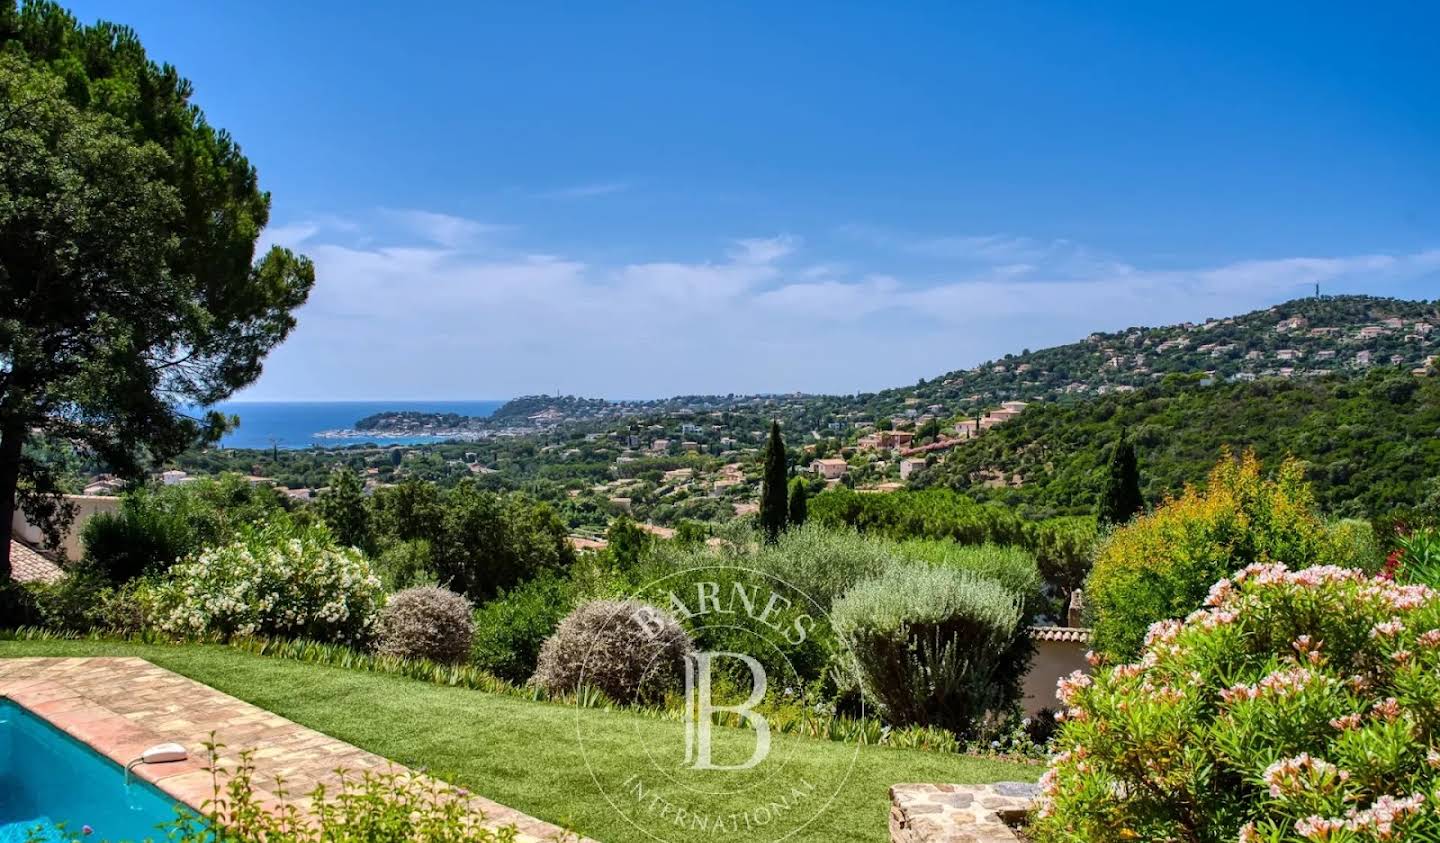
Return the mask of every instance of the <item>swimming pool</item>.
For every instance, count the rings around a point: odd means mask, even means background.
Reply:
[[[0,843],[28,843],[38,825],[46,830],[39,840],[81,839],[85,826],[91,828],[90,840],[121,841],[163,840],[166,836],[156,827],[176,820],[177,803],[147,783],[132,777],[127,785],[122,768],[13,702],[0,698]],[[62,825],[68,834],[63,837],[55,830]]]

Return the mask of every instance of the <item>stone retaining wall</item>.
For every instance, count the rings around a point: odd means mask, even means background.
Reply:
[[[1022,840],[1008,822],[1017,820],[1029,811],[1038,793],[1038,785],[1018,782],[1003,782],[989,785],[903,784],[891,787],[890,831],[892,843],[1015,843]]]

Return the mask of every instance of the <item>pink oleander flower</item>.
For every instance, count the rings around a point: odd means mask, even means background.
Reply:
[[[1059,701],[1070,706],[1080,691],[1093,686],[1093,679],[1082,671],[1076,670],[1069,675],[1058,680],[1056,696]]]
[[[1317,789],[1329,790],[1349,779],[1349,773],[1330,763],[1303,752],[1297,756],[1275,762],[1266,769],[1262,777],[1269,788],[1270,795],[1274,798],[1280,798]]]
[[[1172,619],[1166,619],[1151,624],[1147,631],[1144,641],[1144,645],[1147,649],[1156,644],[1167,644],[1174,640],[1183,627],[1182,622]]]
[[[1370,631],[1370,637],[1375,638],[1387,637],[1392,637],[1404,631],[1405,627],[1399,618],[1391,618],[1390,620],[1375,624]]]
[[[1417,643],[1421,646],[1429,648],[1440,646],[1440,629],[1432,629],[1423,633],[1417,637]]]
[[[1362,719],[1360,713],[1353,713],[1339,717],[1329,720],[1329,725],[1338,730],[1343,731],[1353,730],[1360,727]]]
[[[1305,838],[1312,841],[1328,841],[1333,833],[1347,829],[1344,821],[1328,819],[1312,815],[1297,822],[1295,828],[1296,833]]]
[[[1397,699],[1393,697],[1389,697],[1384,700],[1374,704],[1372,711],[1375,715],[1388,721],[1392,721],[1398,718],[1401,714],[1401,710]]]
[[[1221,579],[1211,587],[1203,604],[1208,607],[1218,607],[1231,597],[1235,590],[1234,583],[1229,579]]]

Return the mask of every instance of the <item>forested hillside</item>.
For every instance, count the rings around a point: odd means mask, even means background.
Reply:
[[[1015,504],[1031,515],[1093,514],[1106,448],[1127,428],[1136,443],[1145,495],[1151,502],[1203,478],[1222,447],[1253,448],[1264,461],[1274,463],[1289,454],[1305,461],[1319,501],[1332,515],[1376,517],[1397,507],[1414,506],[1440,490],[1440,378],[1389,368],[1355,376],[1335,375],[1302,380],[1267,379],[1254,382],[1198,386],[1195,376],[1170,378],[1165,384],[1081,402],[1033,405],[1019,417],[958,448],[924,475],[923,484],[949,486],[978,498]]]
[[[908,405],[939,405],[950,411],[991,406],[1005,400],[1072,400],[1147,387],[1174,373],[1212,373],[1218,379],[1252,380],[1270,376],[1302,378],[1335,371],[1352,372],[1374,367],[1419,368],[1440,351],[1440,308],[1433,302],[1359,296],[1336,296],[1293,300],[1264,310],[1197,323],[1157,327],[1135,327],[1115,333],[1093,333],[1080,342],[1034,351],[1025,350],[910,386],[857,397],[866,410],[881,414],[901,411]]]

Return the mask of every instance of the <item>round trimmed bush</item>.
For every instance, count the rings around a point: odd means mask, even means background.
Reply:
[[[407,589],[394,594],[381,612],[377,628],[378,634],[377,649],[382,654],[411,659],[425,659],[444,664],[456,664],[468,659],[473,637],[472,607],[468,600],[456,593],[440,587],[427,586]]]
[[[685,655],[693,649],[692,641],[678,622],[654,607],[636,600],[594,600],[572,611],[542,646],[532,683],[554,694],[572,693],[582,686],[597,688],[614,701],[625,703],[658,701],[679,684]]]
[[[1031,832],[1041,843],[1086,843],[1098,840],[1239,841],[1243,843],[1413,841],[1440,840],[1440,594],[1424,585],[1403,585],[1356,570],[1323,565],[1294,572],[1279,564],[1253,564],[1212,586],[1205,606],[1185,619],[1158,622],[1149,630],[1139,662],[1099,668],[1092,677],[1077,672],[1059,684],[1063,724],[1055,757],[1042,781],[1043,797]]]

